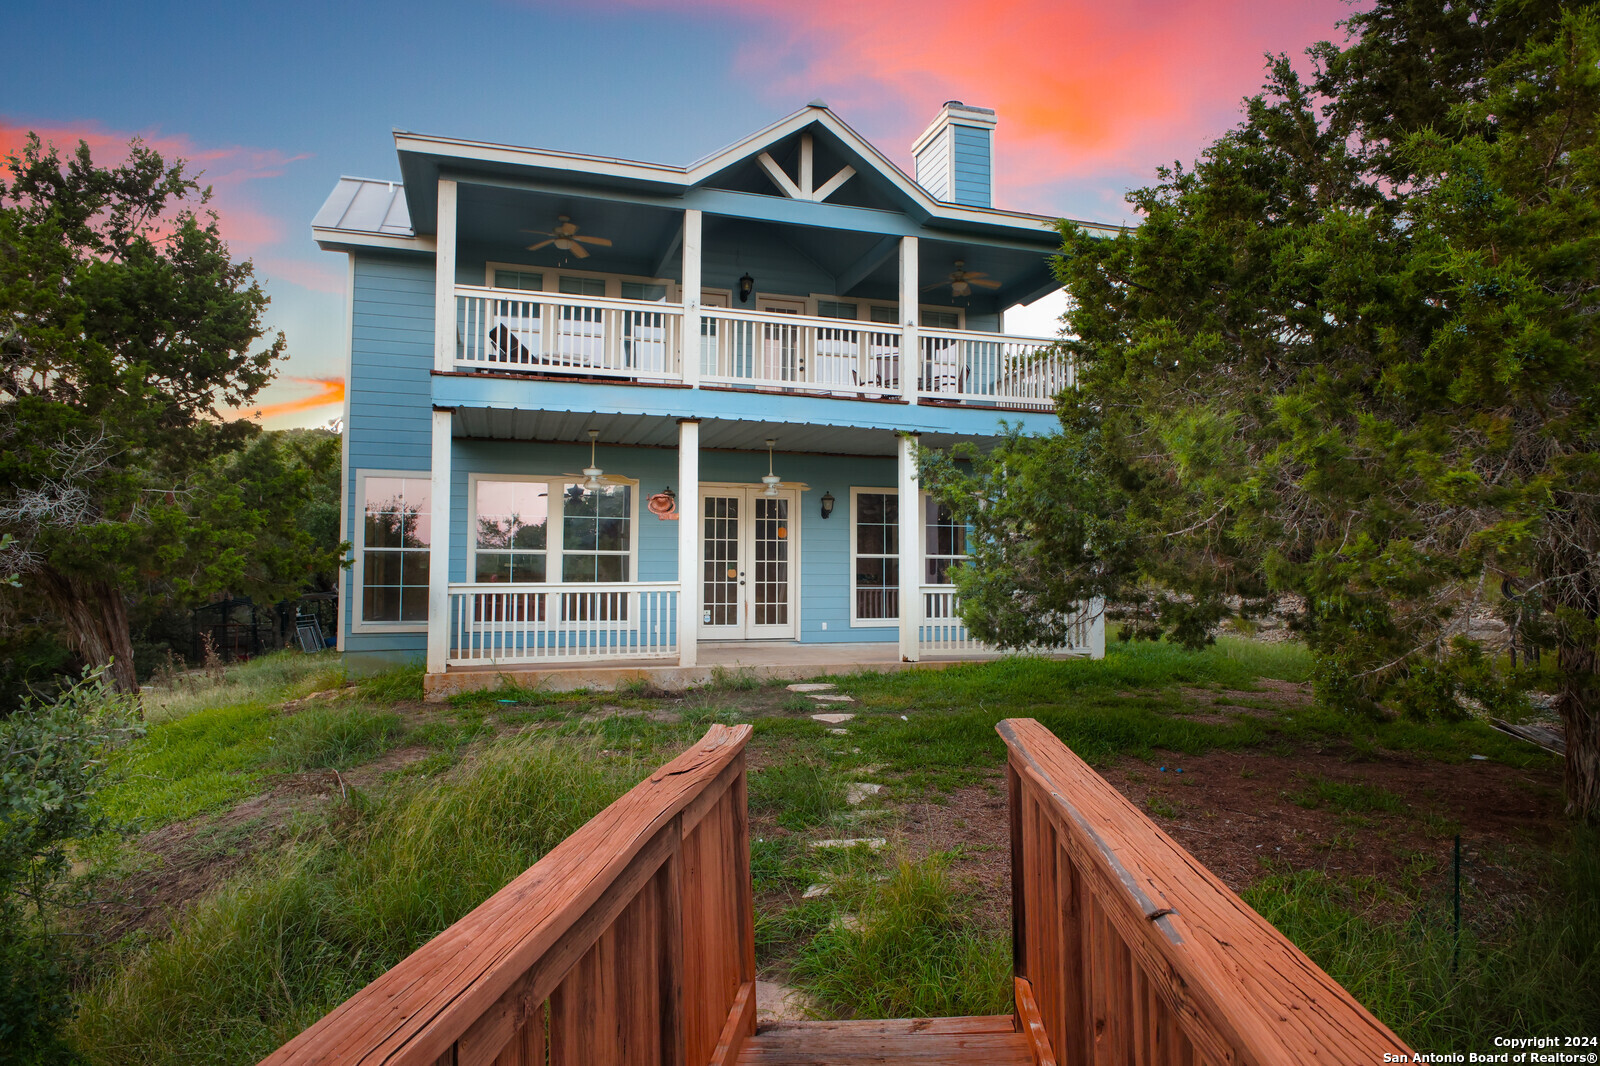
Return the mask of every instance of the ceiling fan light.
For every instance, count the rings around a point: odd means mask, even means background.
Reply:
[[[964,297],[970,295],[971,291],[970,285],[965,281],[957,281],[952,283],[952,295],[958,297]]]
[[[778,495],[781,482],[781,477],[769,473],[768,475],[763,476],[761,480],[766,487],[764,491],[763,495],[770,497],[774,497]]]
[[[603,487],[602,480],[603,472],[600,468],[591,466],[584,469],[583,472],[586,478],[584,485],[585,489],[597,490]]]

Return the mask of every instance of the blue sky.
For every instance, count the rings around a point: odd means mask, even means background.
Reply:
[[[338,407],[303,405],[332,397],[341,366],[343,257],[320,252],[310,238],[309,221],[340,175],[397,178],[392,128],[681,164],[715,150],[819,97],[908,170],[910,142],[947,98],[997,109],[997,205],[1105,221],[1126,221],[1125,190],[1151,181],[1156,165],[1193,157],[1236,120],[1239,101],[1262,82],[1262,52],[1299,53],[1316,39],[1343,37],[1334,24],[1351,10],[1340,0],[1182,2],[1178,0],[1004,0],[983,4],[945,0],[816,0],[804,6],[769,0],[602,0],[580,5],[494,0],[478,3],[42,3],[12,0],[5,18],[13,45],[0,69],[0,149],[10,150],[30,128],[68,148],[81,136],[108,159],[135,133],[206,171],[231,249],[253,259],[273,302],[268,321],[288,334],[291,356],[262,402],[304,408],[268,416],[268,426],[324,424]]]

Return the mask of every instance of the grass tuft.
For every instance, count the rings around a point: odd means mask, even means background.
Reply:
[[[628,787],[640,772],[633,761],[600,760],[591,749],[517,737],[493,748],[460,774],[426,784],[397,781],[386,794],[340,823],[302,839],[275,868],[234,881],[183,917],[174,933],[86,992],[71,1034],[76,1046],[96,1064],[257,1062],[516,876]]]
[[[375,758],[397,744],[404,730],[398,715],[359,707],[325,706],[305,709],[277,723],[273,740],[272,761],[282,768],[293,771],[327,768],[343,770]]]
[[[855,922],[835,921],[820,929],[798,955],[793,972],[801,987],[841,1017],[882,1018],[989,1015],[1008,1013],[1013,1007],[1010,939],[976,933],[946,878],[942,858],[935,856],[916,864],[903,861],[890,879],[881,883],[857,881],[837,888],[842,900],[859,907]]]
[[[792,831],[798,831],[827,823],[835,813],[846,808],[846,790],[843,782],[825,767],[809,762],[790,762],[767,767],[749,775],[750,805],[755,812],[774,813],[779,826]]]

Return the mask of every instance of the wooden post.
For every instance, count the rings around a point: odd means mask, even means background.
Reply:
[[[699,483],[699,421],[686,419],[679,422],[678,555],[679,584],[677,634],[680,667],[694,667],[697,663],[697,641],[701,617],[699,547],[700,522]],[[685,243],[689,244],[687,225]],[[698,359],[698,343],[694,357]],[[698,327],[694,338],[698,342]]]
[[[908,236],[901,238],[899,267],[900,287],[899,305],[902,328],[902,344],[900,360],[901,394],[908,404],[918,405],[918,380],[921,370],[921,357],[918,333],[920,293],[918,259],[918,237]]]
[[[684,213],[682,245],[682,293],[683,316],[680,334],[681,365],[680,370],[685,385],[697,388],[700,374],[701,346],[702,254],[703,216],[699,209],[686,209]]]
[[[441,178],[438,183],[435,265],[435,371],[453,370],[456,352],[456,321],[455,276],[457,241],[457,182]]]
[[[432,413],[431,480],[431,506],[426,669],[428,673],[445,673],[450,643],[449,552],[451,486],[452,409],[435,408]]]
[[[901,661],[914,662],[919,660],[919,641],[923,607],[920,590],[922,573],[921,530],[921,511],[916,464],[917,434],[903,434],[898,437],[899,649]]]

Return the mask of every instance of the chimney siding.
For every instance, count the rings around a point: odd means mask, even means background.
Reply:
[[[993,207],[993,140],[996,117],[992,110],[966,106],[957,100],[945,104],[940,113],[913,145],[917,182],[938,200],[968,206]]]

